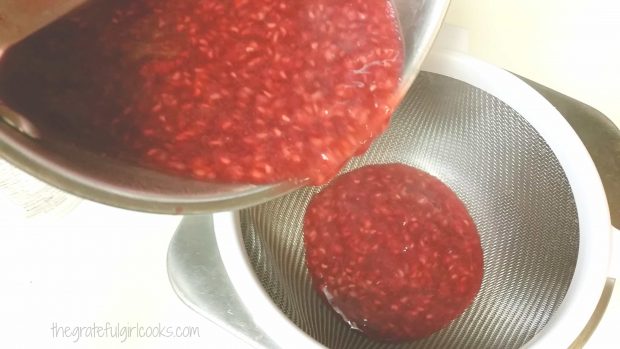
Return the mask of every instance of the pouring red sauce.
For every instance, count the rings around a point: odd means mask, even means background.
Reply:
[[[449,188],[435,177],[414,168],[399,164],[367,166],[339,176],[310,201],[304,219],[304,237],[307,264],[315,288],[336,311],[353,327],[376,339],[386,341],[404,341],[423,338],[445,327],[470,305],[480,288],[483,274],[483,258],[480,240],[476,227],[465,206]]]
[[[158,170],[209,181],[259,183],[309,179],[312,184],[324,183],[333,176],[350,157],[363,150],[371,140],[382,132],[395,105],[395,96],[403,63],[403,49],[397,21],[388,0],[322,0],[300,1],[270,0],[198,0],[184,1],[162,0],[111,0],[93,2],[51,25],[6,52],[0,65],[0,98],[14,109],[33,119],[35,123],[61,133],[76,144],[107,155],[117,157]]]

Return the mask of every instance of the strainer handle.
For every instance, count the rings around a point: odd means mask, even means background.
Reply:
[[[584,347],[598,326],[602,318],[606,311],[612,296],[615,287],[620,287],[615,284],[620,285],[620,230],[612,226],[610,237],[611,248],[609,271],[607,279],[600,299],[592,315],[584,328],[568,349],[579,349]]]
[[[611,255],[610,262],[609,277],[616,279],[619,283],[620,275],[620,230],[612,226],[611,241]]]
[[[271,300],[257,278],[246,252],[240,226],[238,212],[227,212],[213,214],[185,216],[173,237],[168,251],[167,260],[168,273],[172,287],[182,301],[197,312],[211,321],[255,348],[290,348],[321,349],[325,348],[292,323]]]
[[[253,348],[279,348],[266,332],[255,322],[247,308],[237,293],[229,278],[218,248],[214,227],[213,216],[209,214],[204,215],[193,215],[184,217],[171,240],[167,257],[167,266],[169,278],[174,291],[185,304],[210,321],[246,343]],[[226,231],[222,234],[236,235],[234,231]]]

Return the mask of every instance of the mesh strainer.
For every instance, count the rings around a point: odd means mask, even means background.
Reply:
[[[218,248],[230,280],[254,322],[278,345],[286,348],[324,346],[338,348],[513,348],[529,345],[544,348],[568,347],[587,322],[601,293],[608,273],[610,230],[609,214],[600,179],[584,147],[558,112],[526,85],[510,74],[462,55],[444,52],[433,54],[392,121],[388,132],[378,139],[364,156],[352,160],[344,172],[371,163],[400,162],[420,168],[440,178],[453,189],[466,204],[479,229],[485,257],[485,274],[481,290],[471,307],[448,327],[423,340],[396,345],[372,341],[351,328],[314,293],[304,261],[302,221],[307,201],[321,188],[306,188],[265,204],[234,213],[221,213],[213,216]]]
[[[453,79],[430,73],[420,74],[409,97],[394,117],[388,133],[376,142],[367,154],[352,161],[345,171],[367,164],[399,162],[420,168],[441,179],[452,188],[466,204],[480,232],[485,258],[485,275],[481,291],[471,308],[449,328],[430,338],[401,346],[379,345],[354,332],[329,309],[311,288],[311,283],[304,261],[304,248],[302,236],[303,216],[309,200],[321,188],[309,188],[240,213],[246,250],[260,280],[276,303],[295,323],[322,343],[331,348],[508,348],[520,346],[542,328],[564,297],[573,274],[578,253],[578,220],[573,196],[561,166],[546,143],[530,125],[503,102],[480,90]]]

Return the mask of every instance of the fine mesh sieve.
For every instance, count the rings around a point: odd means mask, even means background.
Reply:
[[[566,175],[554,153],[534,128],[518,113],[502,101],[475,87],[442,75],[425,72],[420,74],[393,119],[388,131],[376,141],[366,154],[351,161],[344,172],[367,164],[399,162],[420,168],[439,178],[453,189],[467,206],[479,230],[484,254],[484,276],[481,290],[471,306],[448,327],[423,340],[400,344],[388,344],[370,340],[347,325],[314,291],[305,265],[302,226],[303,215],[308,201],[321,188],[306,188],[265,204],[241,211],[240,215],[243,238],[250,261],[260,281],[272,299],[295,324],[319,342],[330,348],[516,348],[523,345],[542,329],[562,301],[570,285],[577,260],[579,245],[579,226],[575,201]]]

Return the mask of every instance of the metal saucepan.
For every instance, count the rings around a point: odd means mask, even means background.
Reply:
[[[115,206],[136,210],[161,213],[183,214],[224,210],[251,206],[274,198],[303,185],[283,182],[273,185],[236,185],[204,182],[168,175],[136,166],[99,155],[69,144],[61,139],[47,137],[30,122],[27,115],[21,115],[0,102],[0,155],[16,166],[42,180],[76,195]],[[427,54],[445,16],[450,0],[393,0],[403,34],[405,53],[405,64],[399,94],[401,98],[414,81],[424,58]],[[7,0],[0,3],[0,53],[45,25],[86,1],[78,0],[49,1],[41,0]]]

